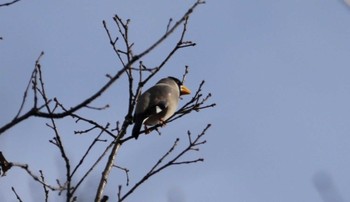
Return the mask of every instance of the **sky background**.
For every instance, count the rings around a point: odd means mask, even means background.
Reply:
[[[130,169],[131,184],[135,183],[167,150],[178,136],[181,140],[178,151],[187,145],[187,129],[198,135],[208,122],[213,125],[206,134],[207,144],[203,145],[200,151],[186,156],[186,160],[204,156],[205,161],[201,163],[170,168],[152,178],[137,190],[127,201],[191,202],[199,201],[279,202],[312,201],[350,201],[350,78],[350,8],[341,0],[298,0],[288,1],[266,0],[224,0],[216,1],[208,0],[206,4],[199,7],[190,18],[186,39],[198,43],[196,47],[182,50],[176,54],[162,71],[147,84],[146,89],[163,77],[170,75],[179,77],[183,74],[185,64],[191,68],[185,85],[195,90],[202,79],[206,80],[203,92],[213,94],[212,102],[217,103],[217,107],[198,113],[193,113],[162,128],[162,137],[154,133],[148,136],[141,136],[138,141],[132,141],[122,148],[117,158],[117,164]],[[11,6],[0,8],[0,65],[0,107],[0,125],[7,123],[16,114],[35,62],[41,51],[46,52],[41,61],[48,95],[59,99],[67,107],[78,103],[101,87],[106,80],[105,74],[112,74],[120,68],[102,25],[102,19],[106,21],[111,30],[115,33],[112,17],[117,14],[124,19],[131,18],[130,39],[135,42],[134,52],[138,53],[146,48],[164,33],[169,18],[178,19],[194,1],[184,1],[157,0],[145,2],[140,0],[72,1],[39,1],[21,1]],[[33,171],[43,170],[49,183],[55,183],[56,178],[64,179],[64,166],[58,150],[48,142],[53,136],[53,132],[45,126],[46,120],[31,118],[0,135],[0,149],[8,159],[15,162],[28,163]],[[124,77],[92,105],[97,106],[112,105],[107,111],[82,110],[82,114],[104,123],[122,120],[126,112],[127,94],[126,78]],[[17,201],[10,187],[15,188],[25,202],[43,201],[42,188],[25,174],[23,170],[11,169],[5,177],[0,177],[0,201]],[[97,132],[84,135],[74,135],[73,130],[83,130],[85,125],[80,125],[68,118],[57,122],[72,163],[77,162]],[[150,68],[159,64],[176,42],[180,33],[176,32],[174,36],[143,60]],[[79,201],[91,201],[101,171],[96,171],[83,186]],[[106,192],[112,198],[116,196],[118,183],[125,187],[125,176],[120,170],[113,170]],[[101,144],[86,163],[91,163],[105,145]],[[54,192],[51,196],[52,201],[61,201]],[[180,102],[185,103],[191,96],[187,96]]]

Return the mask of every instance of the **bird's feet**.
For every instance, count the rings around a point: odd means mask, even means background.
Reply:
[[[166,125],[166,121],[162,119],[160,119],[158,125],[159,123],[160,127],[164,127]]]
[[[146,127],[148,126],[144,125],[145,130],[144,128],[145,132],[145,134],[148,135],[151,131],[152,130]]]

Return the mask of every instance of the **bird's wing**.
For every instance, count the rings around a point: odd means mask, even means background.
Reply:
[[[132,135],[137,139],[143,123],[150,117],[148,124],[153,125],[155,120],[165,115],[161,115],[166,113],[166,111],[169,106],[169,92],[173,89],[166,84],[159,84],[154,86],[141,95],[140,99],[138,101],[135,112],[134,119],[135,124],[133,130]]]
[[[154,105],[147,108],[144,113],[144,117],[145,119],[150,116],[153,115],[161,113],[165,108],[166,110],[167,104],[168,103],[164,100],[158,100]]]
[[[148,107],[145,111],[138,114],[135,114],[134,118],[134,122],[135,124],[133,128],[132,135],[137,139],[142,126],[143,122],[147,120],[150,116],[158,114],[165,110],[167,106],[167,102],[164,100],[159,100],[155,105]]]

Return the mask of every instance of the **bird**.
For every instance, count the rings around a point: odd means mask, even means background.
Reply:
[[[174,77],[169,76],[160,80],[153,86],[140,95],[137,101],[136,107],[133,118],[134,126],[132,132],[132,136],[136,139],[138,138],[141,130],[142,124],[151,126],[158,124],[162,124],[174,114],[177,108],[179,102],[180,96],[189,94],[191,93],[190,89],[183,85],[183,83],[178,79]]]

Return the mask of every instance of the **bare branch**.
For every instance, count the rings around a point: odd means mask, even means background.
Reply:
[[[92,125],[92,128],[88,129],[84,131],[75,131],[75,134],[80,134],[84,133],[89,132],[94,129],[97,128],[102,130],[110,136],[114,138],[116,138],[116,137],[113,133],[108,130],[107,129],[109,125],[108,123],[105,127],[104,127],[96,122],[90,119],[88,119],[74,113],[73,112],[70,116],[77,119],[76,122],[83,121],[88,123]],[[69,111],[55,98],[54,100],[59,107],[64,111]]]
[[[100,141],[100,138],[104,131],[105,130],[101,130],[100,134],[95,138],[88,148],[83,156],[80,160],[76,167],[74,168],[72,174],[71,172],[71,176],[72,178],[78,169],[83,163],[85,159],[88,155],[91,150],[96,143]],[[107,124],[106,127],[107,128],[109,124]]]
[[[59,133],[55,122],[54,118],[50,118],[52,126],[50,128],[54,130],[55,136],[54,140],[55,142],[57,147],[58,147],[66,166],[66,176],[67,190],[66,194],[67,198],[67,201],[70,201],[72,197],[70,190],[71,190],[71,181],[72,183],[70,171],[71,173],[71,168],[69,159],[66,153]],[[37,68],[39,76],[39,81],[41,92],[40,90],[43,99],[45,103],[46,108],[49,114],[53,114],[53,112],[50,108],[48,99],[46,95],[43,79],[42,73],[40,65],[37,65]]]
[[[74,107],[73,107],[66,111],[61,113],[50,113],[42,112],[35,108],[33,108],[23,115],[17,117],[10,122],[10,123],[6,124],[0,128],[0,135],[7,130],[15,125],[32,116],[40,117],[44,118],[55,119],[62,118],[70,115],[76,111],[82,108],[87,106],[90,103],[97,98],[109,88],[114,82],[118,80],[123,73],[127,70],[130,65],[136,61],[136,59],[130,62],[130,63],[115,74],[103,87],[94,94]],[[48,102],[48,100],[45,101]]]
[[[14,0],[11,2],[0,4],[0,7],[5,6],[9,6],[16,3],[20,1],[21,0]]]
[[[32,177],[34,181],[36,181],[47,188],[53,191],[59,191],[66,190],[66,187],[60,185],[59,187],[55,187],[46,183],[40,179],[42,178],[32,172],[34,171],[32,171],[30,170],[28,165],[26,164],[17,163],[11,162],[11,163],[13,167],[17,167],[22,169],[26,171],[29,175],[30,176]]]
[[[22,200],[15,190],[14,186],[13,188],[12,186],[11,188],[14,193],[16,197],[19,202],[22,202]]]
[[[168,32],[170,27],[173,20],[174,19],[170,18],[167,25],[166,30],[166,32]]]
[[[139,181],[126,193],[119,199],[119,202],[123,201],[124,200],[132,193],[142,184],[151,177],[161,171],[168,167],[175,165],[189,164],[192,163],[201,162],[205,159],[199,158],[194,160],[178,161],[185,154],[190,151],[197,151],[199,150],[195,147],[206,143],[206,141],[200,141],[201,139],[205,134],[211,125],[209,123],[203,130],[193,141],[189,137],[189,143],[187,147],[172,159],[166,163],[162,165],[161,165],[164,160],[172,153],[173,153],[178,144],[180,140],[178,137],[170,148],[157,162],[143,178]],[[188,133],[189,135],[190,137],[190,133]]]
[[[194,10],[197,7],[201,4],[204,4],[205,2],[201,0],[197,0],[183,16],[183,17],[174,24],[160,39],[147,49],[140,54],[134,57],[142,58],[142,57],[147,54],[160,44],[177,29],[178,25],[179,26],[185,21],[186,21],[188,17]]]
[[[49,191],[46,186],[43,185],[43,187],[45,195],[45,202],[48,202],[48,197]],[[42,170],[39,170],[41,179],[41,181],[45,183],[45,180]]]
[[[115,167],[125,172],[126,178],[126,186],[130,185],[129,184],[130,179],[129,176],[128,172],[129,174],[129,169],[125,168],[115,165],[112,166]]]
[[[12,167],[12,164],[8,162],[0,150],[0,174],[3,176],[5,176],[6,172]],[[2,175],[1,173],[2,171]]]
[[[109,40],[110,43],[113,48],[114,51],[117,56],[118,56],[119,60],[124,67],[125,65],[125,63],[121,55],[121,54],[125,54],[126,56],[126,53],[122,51],[117,48],[116,44],[119,38],[117,37],[114,39],[113,40],[110,32],[105,21],[103,21],[103,25],[106,32],[108,36]],[[111,76],[110,78],[112,78]]]
[[[113,167],[120,169],[125,172],[127,192],[122,195],[122,185],[118,186],[118,200],[123,201],[150,177],[171,166],[201,162],[204,158],[182,159],[186,153],[198,151],[201,145],[207,143],[202,138],[210,124],[195,138],[188,131],[188,144],[183,149],[179,149],[180,138],[177,138],[171,146],[159,159],[145,175],[130,188],[129,169],[121,167],[116,164],[117,153],[122,145],[133,137],[125,137],[128,128],[132,123],[132,116],[138,96],[141,94],[142,88],[151,78],[157,74],[180,49],[195,46],[196,44],[185,39],[189,17],[195,8],[205,2],[201,0],[196,0],[188,10],[177,20],[169,19],[165,33],[146,49],[137,54],[133,53],[134,44],[129,37],[129,30],[130,20],[124,20],[116,14],[113,18],[117,31],[117,38],[110,30],[104,20],[103,23],[109,42],[122,66],[118,71],[106,75],[107,81],[94,93],[71,107],[66,107],[55,98],[49,98],[44,81],[40,62],[44,53],[42,52],[36,60],[34,69],[25,90],[18,112],[12,120],[0,128],[0,135],[21,122],[31,117],[38,117],[48,119],[46,126],[50,128],[54,134],[53,138],[48,141],[57,147],[65,164],[65,180],[57,180],[57,185],[53,186],[46,183],[43,172],[40,170],[38,175],[31,171],[28,165],[24,164],[8,162],[0,151],[0,170],[3,175],[12,167],[17,167],[23,169],[36,181],[42,185],[45,196],[45,201],[49,201],[49,191],[58,191],[59,196],[65,192],[66,202],[78,201],[75,194],[79,187],[96,168],[104,157],[107,161],[102,171],[95,197],[96,202],[107,201],[109,197],[103,194],[111,173]],[[112,121],[117,124],[112,130],[109,123],[101,124],[79,112],[83,109],[103,110],[109,108],[108,104],[102,107],[94,107],[91,103],[103,94],[125,74],[128,80],[128,107],[123,121]],[[57,119],[71,117],[76,124],[87,123],[89,126],[74,131],[75,134],[95,135],[93,139],[89,144],[78,162],[74,167],[66,151],[63,136],[60,132]],[[211,94],[203,95],[202,91],[203,81],[190,101],[180,108],[166,123],[171,122],[187,114],[214,106],[216,104],[207,104]],[[180,29],[178,40],[164,57],[156,66],[148,67],[141,59],[167,40],[178,29]],[[82,173],[82,177],[78,178],[77,175],[87,163],[87,158],[92,154],[92,149],[97,147],[98,143],[103,143],[104,147],[98,156],[86,172]],[[32,107],[25,111],[29,97],[34,99]],[[190,69],[186,66],[182,79],[183,83]],[[150,128],[158,131],[160,125]],[[107,139],[102,135],[107,135],[114,139]],[[17,194],[13,188],[18,200],[22,201]],[[138,68],[134,65],[139,60]]]
[[[138,182],[124,195],[119,199],[119,202],[123,201],[125,199],[132,193],[143,183],[150,177],[155,174],[155,172],[156,168],[160,165],[167,156],[174,151],[175,147],[177,146],[180,139],[178,137],[170,148],[157,162],[143,178]]]
[[[66,111],[61,113],[50,113],[42,112],[34,108],[29,111],[23,115],[16,118],[9,123],[4,125],[0,129],[0,135],[7,130],[13,126],[32,116],[47,118],[52,119],[50,118],[56,119],[65,117],[84,107],[85,107],[97,98],[102,94],[113,84],[137,61],[146,55],[162,43],[166,39],[185,21],[183,33],[181,36],[183,37],[186,29],[187,21],[189,16],[193,11],[193,10],[201,4],[206,3],[201,0],[197,0],[183,16],[183,17],[178,20],[165,34],[152,45],[148,48],[139,54],[135,55],[128,59],[128,63],[125,64],[122,69],[117,72],[114,76],[112,76],[110,80],[95,93],[80,103]],[[183,45],[182,37],[176,48],[170,53],[168,58],[164,62],[164,63],[175,53],[177,49],[189,46],[196,45],[191,43],[185,46],[181,46]],[[161,69],[159,68],[154,71],[146,80],[142,82],[141,86],[149,80],[153,75]],[[128,57],[131,52],[131,44],[126,47],[129,48]]]
[[[185,68],[185,72],[184,73],[181,81],[183,82],[181,83],[185,83],[186,77],[189,72],[189,66],[186,65]]]
[[[101,200],[105,187],[106,186],[109,175],[110,172],[112,167],[113,167],[116,156],[117,153],[121,145],[120,143],[115,143],[112,149],[112,151],[110,155],[109,156],[107,163],[103,172],[102,171],[102,176],[98,187],[95,199],[97,202]]]
[[[36,94],[37,86],[36,88],[37,78],[37,68],[36,68],[39,64],[40,59],[41,59],[44,54],[44,52],[41,52],[35,63],[35,67],[32,73],[26,88],[23,97],[22,102],[20,106],[19,110],[14,119],[14,120],[18,118],[22,111],[27,98],[28,91],[31,84],[33,84],[33,87],[32,87],[35,94],[34,99],[34,108],[38,107],[37,106],[36,104],[37,102],[37,98]]]
[[[176,45],[169,53],[165,58],[152,72],[146,79],[139,83],[139,88],[140,88],[152,78],[156,73],[162,69],[162,68],[178,50],[182,48],[184,36],[187,29],[187,22],[189,18],[189,16],[188,15],[184,15],[181,19],[182,20],[180,24],[176,23],[175,25],[179,26],[182,22],[183,24],[183,28],[181,36]],[[138,91],[140,89],[137,89],[137,93]],[[195,45],[193,42],[193,46]],[[178,22],[180,22],[179,20]],[[188,45],[187,47],[189,47]]]
[[[105,149],[95,162],[84,175],[79,181],[73,189],[72,191],[72,195],[76,192],[78,188],[81,184],[86,178],[93,170],[103,158],[111,148],[114,144],[115,146],[115,142],[114,141],[110,143]]]
[[[135,104],[137,98],[133,99],[133,101],[131,98],[132,93],[129,93],[129,107],[128,112],[125,118],[124,122],[116,140],[117,140],[112,150],[102,175],[98,189],[96,194],[95,201],[100,201],[104,191],[110,171],[115,160],[115,156],[120,147],[123,142],[119,140],[121,140],[126,132],[126,128],[130,125],[131,121],[132,114]],[[155,48],[167,38],[176,30],[178,26],[188,19],[188,17],[193,11],[196,7],[204,2],[200,0],[197,0],[188,11],[184,14],[182,18],[175,23],[163,36],[147,49],[141,53],[132,57],[128,63],[126,68],[130,68],[135,61],[140,59],[151,51]],[[146,83],[150,78],[154,76],[154,74],[160,70],[160,68],[154,71],[151,75],[146,78],[143,82],[139,83],[138,87],[136,91],[136,95],[138,95],[144,83]],[[163,62],[160,67],[165,64],[168,59],[175,53],[177,49],[182,48],[178,45],[183,43],[178,43],[178,44],[169,55]],[[130,83],[132,79],[130,72],[129,79],[129,87],[132,87]],[[123,36],[124,40],[127,39],[126,36]],[[122,22],[121,20],[117,18],[117,21]],[[131,50],[128,49],[128,56]],[[186,21],[184,27],[188,24],[186,23]],[[129,44],[128,41],[124,43]],[[183,38],[179,41],[182,42]],[[128,70],[124,67],[125,71]],[[128,29],[125,26],[124,29]],[[183,37],[184,34],[180,35]],[[126,47],[129,48],[131,46]]]

